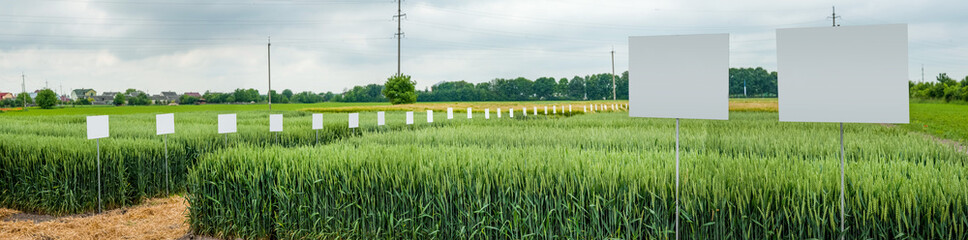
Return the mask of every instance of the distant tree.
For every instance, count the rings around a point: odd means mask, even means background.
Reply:
[[[88,98],[81,98],[75,101],[76,106],[77,105],[91,105],[92,103],[92,99]]]
[[[124,93],[126,95],[131,95],[132,93],[139,92],[138,90],[131,88],[127,89]]]
[[[124,105],[126,101],[124,93],[119,93],[117,94],[116,94],[113,100],[113,103],[115,106],[119,106]]]
[[[936,78],[936,80],[940,83],[944,85],[949,85],[954,84],[957,82],[955,80],[951,78],[945,73],[940,73]]]
[[[289,98],[284,95],[280,94],[277,94],[275,90],[272,90],[268,93],[271,94],[271,99],[272,103],[287,103],[289,102]]]
[[[292,99],[293,95],[294,95],[293,91],[289,89],[285,89],[284,91],[283,89],[282,95],[286,97],[288,99]]]
[[[388,78],[381,93],[393,104],[403,104],[414,103],[417,99],[417,95],[415,91],[415,81],[412,81],[410,76],[401,74],[397,74]]]
[[[194,104],[198,102],[199,100],[199,98],[188,95],[181,95],[179,98],[179,104],[185,105],[188,104]]]
[[[58,100],[56,94],[52,90],[48,89],[44,89],[39,92],[37,96],[37,105],[41,107],[43,109],[51,109],[57,104]]]
[[[569,84],[569,82],[567,78],[561,78],[558,82],[555,87],[555,91],[553,95],[557,98],[562,99],[568,98]]]
[[[540,100],[552,100],[553,96],[557,87],[554,78],[542,77],[535,80],[533,84],[533,89],[535,97]]]
[[[18,94],[16,98],[16,102],[19,104],[16,106],[22,106],[26,98],[26,103],[28,104],[32,104],[34,103],[33,100],[28,93],[24,92],[19,94]]]
[[[129,98],[128,100],[128,104],[131,105],[150,105],[151,101],[147,94],[143,92],[139,92],[137,96]]]
[[[569,82],[568,95],[571,99],[584,100],[585,96],[585,83],[584,79],[578,76],[576,76]]]

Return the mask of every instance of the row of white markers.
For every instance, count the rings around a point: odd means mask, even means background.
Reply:
[[[109,118],[106,114],[99,116],[87,116],[87,133],[88,139],[95,139],[104,138],[109,136]],[[175,132],[174,123],[174,113],[156,115],[156,134],[159,135],[171,134]],[[237,132],[237,119],[236,114],[220,114],[218,117],[218,134],[234,133]],[[628,104],[596,104],[594,105],[583,105],[583,111],[587,113],[589,110],[594,111],[601,111],[616,110],[622,108],[628,109]],[[283,114],[270,114],[269,132],[283,132]],[[318,113],[312,115],[312,129],[316,130],[323,129],[323,115]],[[359,113],[350,113],[348,120],[348,128],[359,128]],[[385,112],[381,111],[377,113],[377,125],[381,126],[385,125]],[[551,107],[551,114],[558,114],[559,110],[562,114],[565,113],[565,106],[555,105]],[[406,113],[406,124],[410,125],[414,123],[414,112],[410,111]],[[433,123],[433,110],[427,110],[427,123]],[[447,108],[447,118],[452,120],[454,115],[453,108]],[[490,108],[485,108],[484,115],[484,119],[490,119]],[[526,117],[529,109],[525,106],[518,109]],[[509,108],[508,113],[510,118],[514,117],[515,108]],[[467,118],[472,119],[472,108],[467,108]],[[497,107],[496,112],[498,118],[502,118],[502,109]],[[538,115],[538,109],[535,105],[531,110],[534,115]],[[545,105],[543,111],[545,115],[549,114],[549,107]],[[572,105],[567,105],[567,112],[572,112]]]

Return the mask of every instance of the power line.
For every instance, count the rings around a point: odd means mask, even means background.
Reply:
[[[835,6],[832,6],[832,14],[829,18],[828,16],[827,18],[832,20],[832,27],[836,27],[841,26],[836,23],[836,21],[837,19],[842,17],[836,15]]]

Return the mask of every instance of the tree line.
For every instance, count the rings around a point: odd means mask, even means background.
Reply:
[[[945,73],[941,73],[936,78],[937,82],[923,82],[917,83],[909,81],[909,93],[911,98],[920,99],[929,99],[942,100],[946,102],[957,101],[968,101],[968,75],[960,81],[957,81],[949,76]]]

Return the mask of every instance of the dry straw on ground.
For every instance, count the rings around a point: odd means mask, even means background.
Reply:
[[[55,218],[51,217],[26,214],[11,209],[0,209],[0,239],[175,239],[182,238],[189,230],[189,226],[186,222],[186,203],[181,196],[159,199],[152,199],[141,205],[128,208],[111,210],[102,214],[73,216]]]

